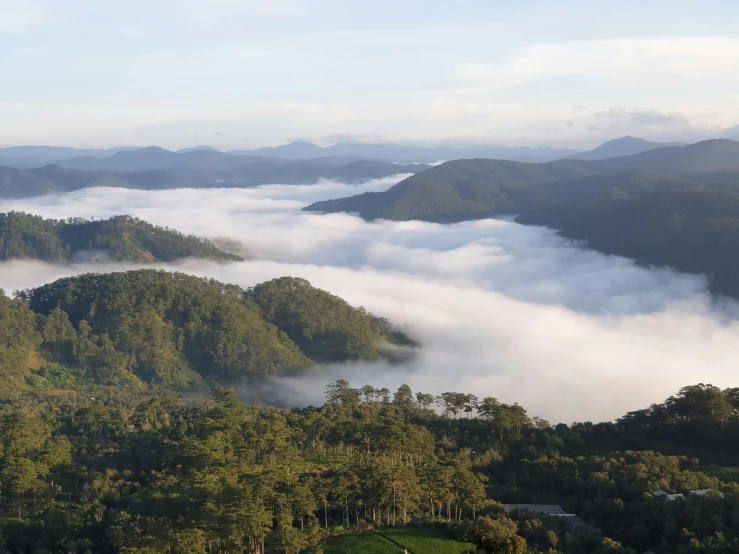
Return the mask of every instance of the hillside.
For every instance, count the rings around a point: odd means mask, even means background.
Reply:
[[[560,165],[548,164],[531,164],[500,160],[475,159],[448,162],[421,172],[404,180],[385,192],[377,193],[367,193],[349,198],[319,202],[304,209],[309,210],[331,212],[344,211],[360,213],[364,217],[400,220],[407,219],[420,219],[441,221],[485,216],[509,211],[514,207],[516,194],[526,195],[532,193],[536,188],[561,180],[571,179],[594,173],[589,167],[578,162],[569,162]]]
[[[36,175],[24,170],[11,167],[0,167],[0,197],[13,198],[42,195],[55,192],[63,192],[63,187],[45,177]]]
[[[241,257],[222,251],[208,241],[194,236],[186,236],[174,230],[155,226],[141,220],[125,216],[116,216],[107,220],[86,220],[82,219],[52,220],[20,212],[12,212],[0,215],[0,260],[19,259],[34,259],[50,262],[96,259],[105,259],[149,263],[157,261],[169,262],[188,257],[206,258],[222,261],[241,261]]]
[[[638,154],[657,148],[684,146],[682,143],[660,143],[629,136],[627,136],[617,139],[611,140],[590,151],[576,153],[567,157],[567,159],[584,160],[593,161]]]
[[[715,292],[739,297],[739,186],[732,192],[686,190],[657,192],[632,198],[616,198],[543,205],[517,218],[522,223],[546,225],[556,228],[566,237],[586,240],[589,246],[603,252],[632,258],[643,263],[669,266],[684,272],[708,274],[711,287]]]
[[[24,303],[2,297],[0,304],[0,353],[3,399],[24,389],[31,376],[89,384],[151,383],[174,387],[187,387],[208,380],[236,383],[250,375],[277,375],[306,369],[318,362],[372,361],[391,356],[387,342],[411,344],[402,334],[389,330],[389,325],[302,280],[284,278],[244,291],[240,287],[178,273],[153,270],[141,270],[109,274],[90,274],[60,280],[19,294]],[[300,287],[288,293],[283,284],[300,282]]]

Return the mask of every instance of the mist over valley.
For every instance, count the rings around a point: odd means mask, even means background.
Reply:
[[[48,217],[108,217],[122,213],[200,237],[225,237],[241,244],[248,261],[226,264],[193,258],[170,264],[155,263],[151,266],[209,277],[246,288],[282,276],[296,276],[387,319],[422,345],[415,357],[401,366],[360,363],[327,367],[324,373],[312,373],[292,384],[291,401],[303,405],[320,403],[325,384],[340,377],[355,383],[398,386],[406,382],[414,389],[439,394],[453,387],[522,402],[533,412],[555,421],[610,419],[659,399],[692,380],[697,371],[704,380],[729,387],[733,371],[732,353],[739,329],[735,302],[710,296],[705,277],[637,266],[623,257],[602,255],[562,238],[549,229],[493,218],[447,225],[424,222],[366,221],[348,214],[314,214],[300,209],[315,201],[353,192],[384,190],[395,184],[394,178],[354,186],[331,182],[310,186],[269,185],[251,189],[227,189],[158,191],[100,188],[2,202],[3,211],[22,211]],[[43,285],[65,276],[132,269],[132,264],[107,262],[57,265],[27,260],[0,263],[0,286],[8,292]]]

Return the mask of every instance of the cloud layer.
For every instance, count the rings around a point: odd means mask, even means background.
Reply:
[[[525,227],[509,221],[485,220],[445,226],[419,222],[367,222],[347,214],[320,215],[298,211],[300,207],[316,200],[390,187],[392,179],[352,187],[330,182],[310,187],[269,185],[255,189],[186,190],[155,192],[114,189],[88,189],[69,194],[2,202],[0,210],[24,210],[49,217],[131,215],[197,235],[234,238],[244,244],[253,259],[243,263],[223,265],[191,259],[171,267],[246,287],[280,275],[299,276],[402,326],[424,344],[421,354],[404,368],[363,364],[333,368],[281,387],[294,390],[294,401],[320,403],[324,385],[341,374],[356,384],[396,387],[406,381],[416,390],[435,393],[458,390],[522,403],[530,412],[557,421],[611,418],[660,400],[685,385],[701,381],[723,386],[736,386],[734,358],[739,332],[736,303],[711,301],[701,277],[681,275],[665,270],[641,268],[622,258],[609,257],[577,247],[545,228]],[[57,266],[37,262],[17,261],[0,264],[0,284],[6,291],[43,284],[59,277],[90,271],[115,271],[129,268],[116,264]]]

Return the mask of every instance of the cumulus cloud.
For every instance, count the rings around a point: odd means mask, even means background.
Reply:
[[[505,220],[484,220],[445,226],[420,222],[367,222],[347,214],[322,215],[298,211],[301,206],[316,200],[389,187],[394,181],[384,180],[353,187],[327,181],[317,186],[268,186],[251,189],[154,191],[88,189],[68,194],[2,202],[1,210],[20,209],[46,216],[107,216],[124,212],[192,234],[229,237],[244,243],[254,259],[226,265],[195,260],[165,266],[247,287],[283,275],[300,276],[356,305],[389,318],[425,345],[419,355],[402,367],[367,364],[336,365],[298,380],[282,382],[294,402],[320,404],[324,384],[342,375],[355,384],[395,387],[406,381],[415,390],[437,393],[455,389],[522,403],[530,412],[557,421],[611,418],[660,400],[685,385],[701,381],[723,386],[736,385],[734,355],[739,333],[737,304],[711,300],[703,278],[657,269],[641,268],[622,258],[602,255],[576,246],[544,228],[523,226]],[[7,291],[49,282],[59,277],[91,271],[120,271],[131,267],[119,264],[55,265],[26,261],[0,263],[0,285]]]
[[[654,109],[637,109],[629,110],[622,106],[618,106],[595,113],[591,121],[594,122],[590,126],[593,131],[609,135],[620,135],[629,134],[641,136],[670,135],[681,135],[695,133],[700,131],[692,127],[685,115],[675,112],[664,112]]]

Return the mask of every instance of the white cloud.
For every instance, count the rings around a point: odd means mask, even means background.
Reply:
[[[2,202],[2,210],[22,209],[47,216],[106,216],[124,212],[192,234],[232,237],[244,243],[254,260],[227,265],[191,260],[170,267],[247,286],[281,275],[301,276],[353,303],[390,318],[424,343],[420,356],[403,368],[367,364],[332,368],[322,380],[315,375],[294,385],[305,401],[319,402],[324,383],[343,373],[353,382],[396,387],[405,380],[416,390],[440,393],[449,390],[463,390],[523,403],[531,412],[558,421],[611,418],[660,400],[685,385],[701,381],[723,386],[735,385],[735,346],[739,337],[739,309],[733,301],[718,305],[709,299],[703,278],[638,267],[621,257],[608,257],[572,246],[549,230],[494,219],[445,226],[420,222],[367,222],[346,214],[320,215],[297,211],[311,201],[390,187],[392,179],[351,187],[326,181],[316,186],[268,186],[252,189],[153,191],[90,189],[68,194]],[[53,266],[36,262],[0,263],[0,286],[8,290],[48,282],[60,276],[89,271],[122,270],[126,266]]]
[[[739,80],[739,37],[699,37],[695,38],[598,40],[531,45],[516,51],[501,63],[462,63],[455,68],[454,75],[463,80],[483,82],[500,87],[555,77],[611,77],[636,82],[645,79],[649,82],[666,75],[695,79],[709,79],[732,83]]]
[[[274,53],[266,50],[246,49],[239,49],[241,50],[236,50],[231,53],[231,56],[239,60],[252,61],[269,59],[273,57]]]

